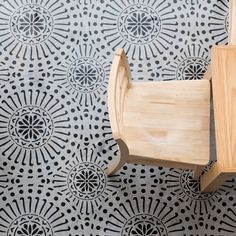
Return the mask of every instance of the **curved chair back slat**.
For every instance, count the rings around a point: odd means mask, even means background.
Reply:
[[[113,138],[116,139],[114,140],[123,139],[123,128],[122,121],[123,107],[125,95],[127,88],[130,86],[131,82],[131,77],[129,65],[124,51],[123,49],[117,49],[114,56],[110,74],[108,92],[108,105],[110,122],[112,130]]]

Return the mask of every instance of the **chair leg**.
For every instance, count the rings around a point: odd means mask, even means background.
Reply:
[[[120,154],[118,158],[105,170],[105,173],[109,176],[113,175],[115,173],[120,169],[122,168],[122,166],[126,164],[128,160],[129,152],[127,147],[124,142],[120,139],[118,140],[116,140],[120,150]]]
[[[196,166],[194,170],[193,177],[193,179],[198,179],[200,176],[202,172],[205,167],[206,166]]]
[[[224,173],[222,169],[218,163],[215,163],[211,169],[206,173],[204,175],[200,177],[201,185],[201,191],[204,192],[213,192],[217,190],[228,178],[231,175],[227,173]]]
[[[113,175],[115,173],[124,166],[123,165],[127,164],[126,163],[126,161],[123,161],[122,158],[121,159],[119,156],[118,161],[114,161],[105,171],[105,173],[109,176]]]

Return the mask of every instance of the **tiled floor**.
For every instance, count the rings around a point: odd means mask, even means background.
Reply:
[[[108,178],[103,171],[118,154],[117,146],[112,139],[107,110],[106,95],[109,73],[113,52],[118,47],[122,47],[126,50],[132,71],[133,81],[150,80],[201,79],[210,61],[210,48],[215,43],[227,43],[228,1],[221,0],[49,0],[0,0],[0,166],[0,236],[168,236],[211,236],[230,236],[236,234],[236,192],[234,179],[229,179],[216,193],[200,194],[198,181],[192,180],[192,172],[128,164],[116,175]]]

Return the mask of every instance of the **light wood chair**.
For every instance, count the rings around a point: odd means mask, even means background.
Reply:
[[[117,141],[120,151],[120,156],[107,168],[107,174],[111,175],[117,171],[126,163],[136,163],[195,170],[194,177],[198,177],[202,170],[209,163],[209,138],[210,108],[210,87],[209,80],[180,81],[150,82],[131,82],[131,75],[129,65],[123,49],[118,49],[115,53],[110,73],[108,93],[108,103],[109,115],[113,137]]]

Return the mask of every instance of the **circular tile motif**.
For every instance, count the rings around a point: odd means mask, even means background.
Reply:
[[[7,236],[13,236],[17,235],[22,236],[53,236],[53,231],[50,225],[45,219],[40,216],[33,214],[25,214],[15,219],[11,224],[8,229]]]
[[[168,189],[171,195],[178,198],[181,202],[185,202],[187,211],[193,212],[193,216],[203,216],[208,214],[212,212],[213,206],[218,203],[224,198],[223,196],[229,195],[230,197],[232,189],[234,185],[234,179],[231,179],[225,182],[217,191],[210,193],[205,193],[200,191],[200,178],[196,179],[193,179],[193,171],[189,170],[170,169],[167,173],[165,183],[166,188]],[[207,165],[203,171],[203,174],[210,169],[210,165]],[[187,218],[189,219],[189,215]]]
[[[20,42],[28,44],[35,44],[40,43],[47,39],[50,35],[53,29],[53,18],[49,12],[48,10],[41,6],[36,4],[29,4],[22,6],[16,10],[12,16],[10,24],[11,30],[15,38],[19,40]]]
[[[154,236],[167,236],[168,234],[166,229],[164,225],[157,217],[147,214],[138,214],[140,215],[136,215],[128,220],[123,227],[121,235],[124,236],[137,236],[141,235]]]
[[[66,201],[71,203],[74,209],[78,210],[82,214],[88,215],[92,213],[93,215],[99,208],[100,210],[109,199],[109,194],[115,192],[120,191],[121,185],[121,180],[117,175],[111,176],[108,179],[106,176],[105,171],[107,164],[102,158],[106,155],[97,152],[92,148],[84,148],[77,146],[78,150],[76,153],[72,153],[72,155],[67,157],[64,167],[59,166],[57,170],[53,176],[53,187],[57,192],[57,194],[64,197]],[[68,149],[71,147],[69,145]]]
[[[211,193],[207,193],[201,192],[200,187],[200,181],[197,179],[193,179],[192,174],[193,176],[193,172],[189,170],[185,170],[181,173],[180,178],[180,185],[182,189],[183,192],[188,196],[193,199],[199,200],[203,200],[208,199],[214,195],[215,193],[216,192]]]
[[[13,160],[17,163],[21,162],[21,165],[26,165],[27,163],[31,166],[35,165],[42,165],[42,162],[46,164],[49,159],[53,160],[55,155],[59,155],[66,146],[65,145],[69,140],[71,123],[70,125],[70,115],[65,107],[68,107],[71,103],[64,95],[58,96],[56,94],[52,95],[52,90],[48,92],[42,92],[38,89],[26,89],[14,92],[12,90],[4,89],[4,98],[0,102],[0,118],[2,125],[0,125],[0,149],[2,157],[5,157],[9,160]],[[30,86],[37,88],[37,84],[31,82]],[[29,86],[20,82],[19,86]]]
[[[70,190],[73,195],[83,200],[91,200],[96,198],[100,196],[103,192],[106,186],[106,177],[103,170],[98,166],[96,164],[90,163],[81,163],[72,168],[68,176],[67,182]]]
[[[118,29],[122,37],[129,42],[133,44],[142,44],[149,43],[157,37],[160,31],[161,27],[161,20],[158,14],[154,9],[149,6],[138,4],[136,5],[132,5],[124,9],[119,16],[118,21]]]
[[[32,148],[37,148],[44,145],[50,138],[53,132],[53,123],[51,118],[49,114],[43,109],[39,107],[35,106],[26,106],[17,110],[11,117],[9,121],[9,132],[10,136],[14,142],[18,145],[22,147],[31,149]]]
[[[178,67],[176,73],[176,78],[180,80],[198,80],[202,79],[204,75],[207,70],[208,62],[201,58],[194,57],[190,57],[181,62]]]
[[[208,49],[200,47],[202,46],[200,45],[192,44],[185,47],[181,47],[179,51],[176,56],[172,58],[172,60],[167,67],[162,70],[163,71],[162,76],[164,81],[169,80],[198,80],[203,79],[204,75],[207,70],[208,66],[210,62],[209,53]]]
[[[118,206],[114,208],[111,214],[109,214],[109,219],[106,221],[105,236],[139,236],[143,235],[148,236],[161,236],[182,235],[179,233],[185,229],[182,225],[183,221],[174,207],[170,207],[168,203],[162,201],[159,197],[152,198],[150,195],[147,197],[142,196],[136,197],[136,194],[132,194],[133,198],[125,198]],[[179,206],[178,202],[172,201],[173,206]],[[110,199],[109,205],[113,205],[114,200]]]
[[[57,57],[54,59],[57,61],[57,65],[53,69],[53,82],[57,85],[60,90],[65,90],[66,93],[71,95],[76,101],[80,106],[93,106],[95,101],[95,103],[98,102],[106,101],[106,97],[108,81],[111,66],[108,58],[104,55],[104,51],[99,50],[91,44],[86,44],[82,45],[78,45],[78,47],[74,48],[61,58]]]
[[[77,59],[73,62],[72,63],[68,69],[67,76],[69,82],[72,87],[76,90],[82,92],[90,92],[94,91],[100,87],[102,85],[105,78],[105,72],[103,66],[97,61],[92,58],[84,58],[86,57]]]
[[[150,58],[159,56],[167,52],[170,46],[173,45],[177,30],[178,23],[176,14],[170,3],[166,0],[159,2],[155,0],[145,0],[141,1],[137,0],[129,1],[122,1],[114,0],[107,3],[106,10],[103,10],[101,17],[101,27],[104,40],[107,42],[106,45],[114,50],[119,46],[125,50],[128,56],[135,60],[150,60]]]
[[[67,4],[57,0],[42,0],[38,1],[32,0],[13,0],[15,1],[5,0],[4,4],[0,4],[0,18],[2,19],[2,23],[0,26],[0,37],[1,39],[0,44],[3,46],[3,50],[16,57],[14,58],[19,58],[32,61],[36,59],[40,60],[58,52],[65,43],[70,31],[70,17],[68,13]]]
[[[69,217],[71,210],[66,204],[60,205],[56,205],[52,202],[50,202],[40,196],[34,198],[29,195],[26,197],[14,198],[13,200],[9,201],[6,199],[3,200],[6,201],[5,206],[1,201],[0,213],[1,211],[0,224],[0,229],[1,235],[8,236],[57,236],[66,235],[71,236],[70,231],[71,226],[68,226],[68,222],[76,221],[73,217]],[[54,200],[57,201],[57,198]],[[67,212],[67,215],[64,213]]]

